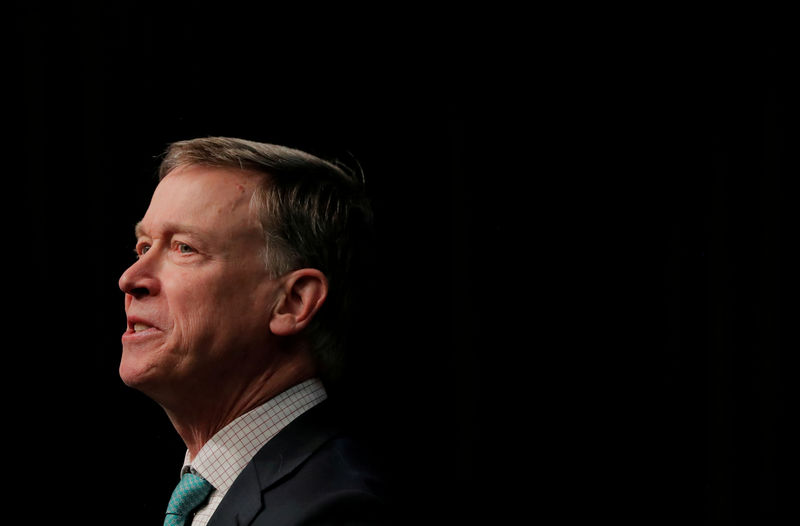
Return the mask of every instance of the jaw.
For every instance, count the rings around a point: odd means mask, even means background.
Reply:
[[[169,346],[164,333],[156,328],[151,328],[136,333],[131,329],[124,334],[122,340],[122,353],[119,368],[119,376],[126,385],[141,391],[150,396],[150,392],[158,392],[160,385],[169,385],[170,377],[174,376],[178,362],[173,354],[169,352]]]

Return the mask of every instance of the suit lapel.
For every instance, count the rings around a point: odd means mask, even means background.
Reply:
[[[297,418],[273,438],[257,453],[252,462],[258,474],[262,490],[266,490],[292,472],[323,444],[337,434],[331,414],[329,402],[324,401]]]
[[[245,468],[235,481],[231,488],[222,500],[209,521],[207,526],[244,526],[250,524],[258,512],[262,509],[263,505],[260,491],[251,490],[259,487],[258,476],[251,461]],[[251,488],[248,492],[247,488]]]
[[[209,522],[207,526],[246,526],[250,524],[263,507],[262,494],[294,471],[318,448],[337,434],[328,401],[324,401],[298,417],[266,443],[236,479]]]

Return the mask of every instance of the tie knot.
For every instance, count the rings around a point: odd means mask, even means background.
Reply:
[[[210,483],[203,478],[192,473],[185,473],[182,477],[179,483],[173,492],[168,505],[165,526],[184,526],[187,515],[200,505],[214,488]]]

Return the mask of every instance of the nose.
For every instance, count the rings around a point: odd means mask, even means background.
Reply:
[[[138,260],[131,265],[121,276],[119,280],[119,287],[124,293],[132,296],[137,299],[158,294],[160,290],[160,281],[155,277],[150,259],[145,256],[141,256]]]

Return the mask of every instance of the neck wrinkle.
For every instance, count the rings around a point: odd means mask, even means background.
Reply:
[[[254,380],[237,391],[215,398],[221,393],[211,391],[210,387],[206,386],[195,400],[206,400],[208,403],[193,403],[186,408],[162,406],[177,432],[186,446],[192,460],[207,442],[223,428],[240,416],[263,404],[289,388],[315,376],[315,371],[309,359],[293,360],[276,370],[266,371]]]

